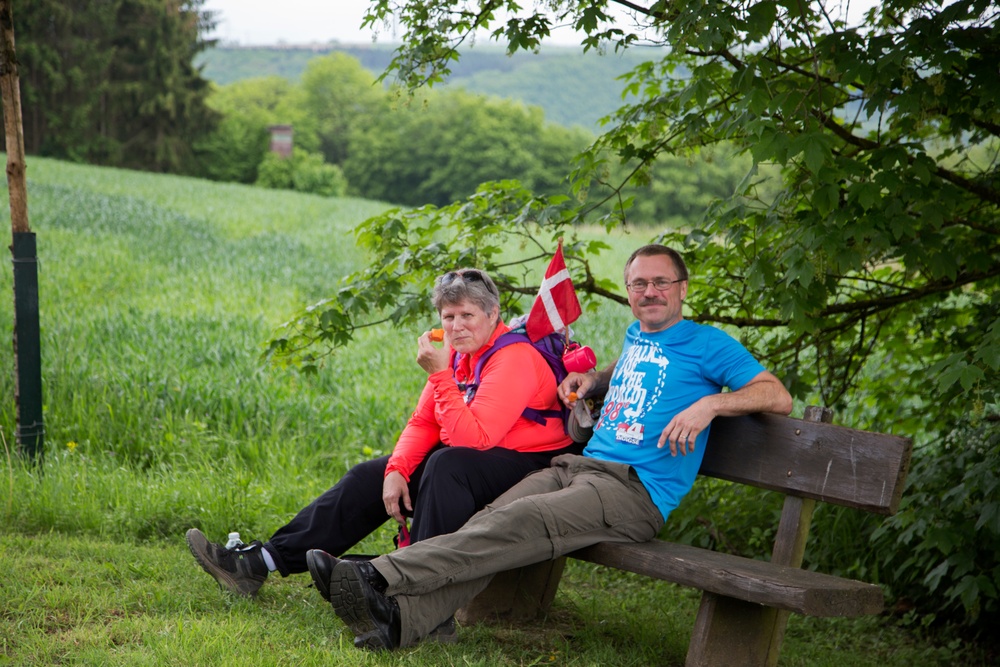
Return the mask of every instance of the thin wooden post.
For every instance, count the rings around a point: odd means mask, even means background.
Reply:
[[[41,454],[44,443],[44,430],[42,410],[42,394],[36,239],[30,228],[28,220],[22,116],[12,13],[12,0],[0,0],[0,93],[2,100],[7,158],[7,174],[12,232],[12,253],[14,281],[14,324],[13,343],[15,358],[15,400],[17,407],[17,440],[22,450],[35,460]]]

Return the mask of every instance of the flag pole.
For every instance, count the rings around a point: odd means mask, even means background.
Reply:
[[[568,347],[570,343],[569,328],[569,323],[565,323],[563,330],[563,341],[564,347]],[[561,254],[565,260],[565,256],[562,250],[563,244],[563,236],[558,237],[557,252]]]

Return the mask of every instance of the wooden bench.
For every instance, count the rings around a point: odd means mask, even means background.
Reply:
[[[829,410],[808,407],[804,420],[762,414],[714,420],[700,474],[784,493],[785,500],[770,561],[756,560],[659,540],[633,544],[601,543],[573,553],[568,557],[693,587],[703,591],[686,660],[688,667],[708,665],[776,665],[789,613],[828,617],[851,617],[882,612],[884,601],[881,589],[875,585],[800,569],[816,500],[889,516],[897,510],[913,447],[909,438],[860,431],[830,424]],[[547,610],[553,600],[565,562],[565,558],[497,575],[489,587],[457,615],[464,624],[490,618],[525,620]]]

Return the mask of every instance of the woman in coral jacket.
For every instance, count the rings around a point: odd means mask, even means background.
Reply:
[[[197,562],[225,588],[241,596],[254,596],[272,570],[284,576],[307,571],[306,552],[315,548],[340,556],[391,518],[402,525],[412,515],[411,539],[417,541],[458,529],[475,513],[534,470],[547,467],[552,457],[577,450],[559,418],[549,418],[542,425],[523,416],[524,409],[549,410],[560,408],[555,377],[540,353],[527,343],[506,345],[491,355],[481,370],[479,386],[470,400],[465,386],[472,381],[477,361],[509,327],[499,317],[499,292],[489,276],[475,268],[449,272],[437,280],[431,301],[440,314],[444,337],[443,347],[433,344],[430,331],[418,338],[417,362],[429,377],[416,406],[391,455],[356,465],[336,484],[300,512],[265,543],[255,542],[230,548],[210,542],[197,528],[187,531],[187,542]]]

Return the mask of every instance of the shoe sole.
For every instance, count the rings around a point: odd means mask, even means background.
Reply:
[[[351,563],[342,561],[334,567],[331,577],[330,601],[338,617],[349,627],[356,637],[355,646],[371,650],[383,650],[387,648],[374,620],[370,614],[364,586],[359,575]]]
[[[331,600],[330,581],[323,581],[323,578],[319,571],[318,562],[313,550],[309,550],[306,555],[307,566],[314,584],[320,594],[325,601],[330,602]]]
[[[218,567],[203,555],[211,543],[199,529],[190,529],[186,534],[186,541],[192,554],[202,569],[212,576],[223,589],[229,591],[238,596],[252,598],[256,596],[256,591],[245,591],[241,589],[240,582],[236,581],[228,572]]]

